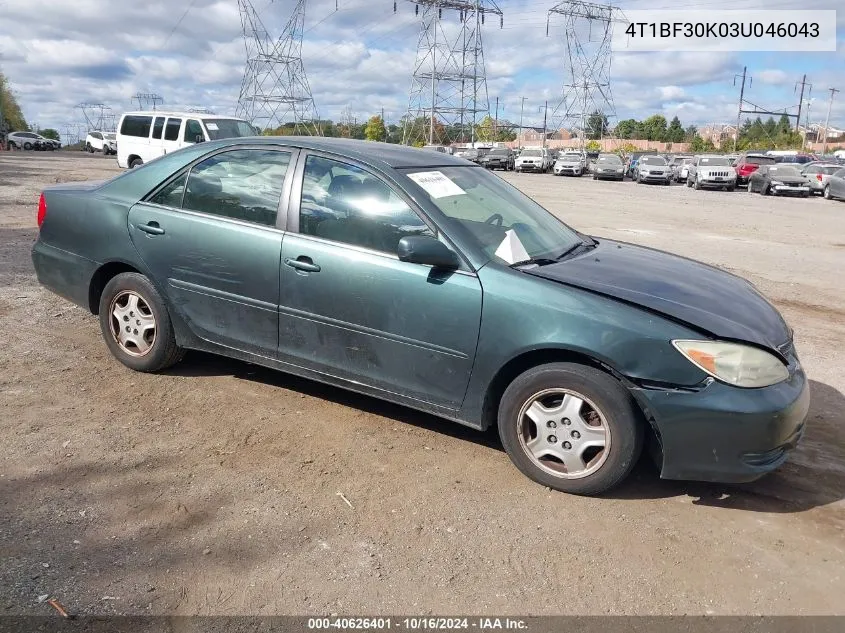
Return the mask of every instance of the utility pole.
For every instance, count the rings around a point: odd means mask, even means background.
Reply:
[[[546,100],[543,107],[544,116],[543,123],[543,138],[542,147],[546,148],[547,144],[547,117],[548,101]]]
[[[499,102],[499,98],[497,95],[496,100],[495,113],[494,124],[493,141],[495,142],[498,137],[498,116]]]
[[[831,112],[833,102],[835,94],[840,91],[835,88],[829,88],[830,94],[829,106],[828,108],[824,130],[822,153],[823,155],[826,153],[828,132]],[[2,123],[0,120],[0,126]]]
[[[813,85],[806,82],[806,74],[804,74],[801,82],[800,83],[801,89],[800,94],[798,109],[798,115],[796,119],[796,124],[795,131],[798,132],[799,131],[802,109],[804,101],[804,95],[805,87],[809,86],[811,90]],[[795,83],[795,88],[796,90],[799,83]]]
[[[802,140],[802,152],[805,149],[807,141],[807,136],[809,132],[810,122],[810,111],[813,98],[808,98],[807,103],[805,123],[805,131]]]
[[[744,66],[743,70],[739,102],[736,128],[733,151],[737,153],[737,148],[741,122],[741,117],[744,99],[744,92],[747,75],[747,67]],[[736,80],[741,75],[735,75],[734,80],[734,87],[736,84]],[[753,81],[752,78],[748,77],[749,82]]]
[[[523,96],[521,99],[520,120],[519,125],[518,141],[517,143],[518,147],[521,143],[521,139],[523,136],[523,122],[524,104],[527,98]]]

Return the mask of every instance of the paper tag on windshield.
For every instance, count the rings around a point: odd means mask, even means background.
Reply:
[[[423,188],[434,199],[450,196],[461,195],[467,193],[440,171],[429,171],[408,174],[408,176]]]
[[[521,242],[515,232],[511,229],[506,232],[505,237],[495,252],[496,256],[502,259],[509,264],[513,264],[526,261],[530,259],[529,255]]]
[[[214,131],[218,131],[218,127],[216,123],[208,122],[206,124],[208,130]]]

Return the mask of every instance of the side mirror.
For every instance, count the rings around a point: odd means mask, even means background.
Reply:
[[[201,134],[197,134],[195,137],[195,142],[197,143],[201,143],[205,140],[203,135]]]
[[[400,261],[427,265],[441,269],[454,270],[460,267],[460,263],[457,254],[436,238],[428,236],[405,236],[398,243],[398,257]]]

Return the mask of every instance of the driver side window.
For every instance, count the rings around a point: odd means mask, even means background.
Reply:
[[[358,167],[318,156],[311,155],[306,158],[300,213],[300,233],[396,255],[399,240],[407,235],[435,235],[416,213],[381,179]]]

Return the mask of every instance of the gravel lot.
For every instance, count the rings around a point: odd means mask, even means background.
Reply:
[[[58,182],[108,177],[118,171],[114,160],[84,154],[0,154],[0,330],[5,338],[0,360],[0,430],[5,448],[0,455],[0,614],[53,614],[41,596],[56,597],[71,613],[96,614],[429,614],[822,614],[845,613],[845,395],[845,204],[821,200],[775,199],[739,192],[729,193],[526,174],[503,176],[582,231],[660,248],[716,264],[750,278],[775,302],[795,329],[799,353],[812,380],[813,399],[806,441],[780,471],[754,484],[736,487],[661,481],[646,461],[618,491],[603,499],[570,497],[535,485],[512,467],[493,432],[483,434],[402,408],[233,361],[193,353],[167,375],[133,374],[109,356],[95,318],[38,287],[30,261],[39,188]]]

